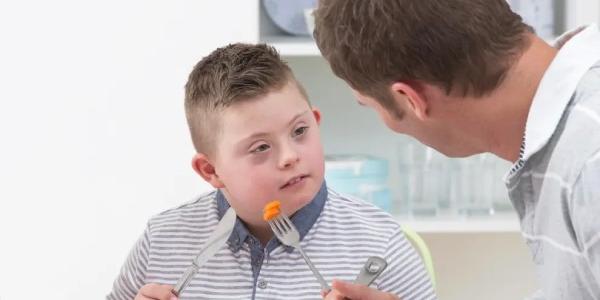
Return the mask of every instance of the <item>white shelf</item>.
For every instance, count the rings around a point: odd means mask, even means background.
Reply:
[[[491,216],[467,217],[448,216],[426,217],[418,217],[396,216],[396,220],[402,225],[405,225],[420,233],[496,233],[517,232],[521,231],[518,219],[516,215],[511,213],[504,213]]]
[[[263,37],[261,41],[262,42],[269,44],[273,46],[279,51],[281,56],[321,56],[320,52],[314,41],[312,37],[301,37],[278,35],[280,36],[271,36]]]
[[[281,35],[275,36],[262,37],[261,42],[274,46],[279,52],[283,56],[322,56],[313,38],[309,37],[304,37],[288,36]],[[552,44],[559,36],[554,36],[549,38],[545,38],[547,43]]]

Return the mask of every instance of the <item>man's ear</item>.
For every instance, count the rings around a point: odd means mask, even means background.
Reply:
[[[314,116],[318,125],[320,125],[321,118],[321,114],[319,109],[315,107],[313,107],[312,110]]]
[[[221,188],[226,187],[220,179],[212,163],[211,163],[206,155],[201,153],[197,153],[192,160],[192,166],[195,171],[207,182],[211,184],[215,188]]]
[[[394,99],[398,103],[404,102],[405,104],[401,106],[410,109],[418,119],[423,120],[427,119],[428,113],[428,103],[424,93],[422,93],[418,86],[418,83],[414,82],[395,82],[390,86],[390,91]]]

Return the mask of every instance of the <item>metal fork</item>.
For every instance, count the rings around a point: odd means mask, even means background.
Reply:
[[[269,221],[268,222],[272,230],[280,241],[285,245],[293,247],[298,250],[320,284],[322,290],[326,291],[330,291],[330,288],[325,280],[316,268],[312,263],[309,258],[303,250],[300,245],[300,239],[299,232],[289,218],[285,214],[281,214],[277,217]]]

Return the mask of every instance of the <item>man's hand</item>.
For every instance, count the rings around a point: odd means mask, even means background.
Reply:
[[[345,300],[349,299],[354,300],[400,300],[398,297],[392,294],[379,291],[370,288],[366,286],[348,283],[342,281],[334,280],[332,284],[332,290],[327,294],[323,293],[322,295],[325,300]]]
[[[142,287],[138,292],[134,300],[177,300],[178,298],[170,292],[174,286],[168,285],[164,285],[152,283],[151,284],[147,284]]]

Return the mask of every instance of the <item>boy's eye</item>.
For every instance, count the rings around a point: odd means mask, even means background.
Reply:
[[[266,144],[262,144],[252,150],[250,151],[253,153],[258,153],[263,152],[269,149],[270,147]]]
[[[308,127],[307,126],[304,126],[300,127],[295,130],[294,131],[293,136],[299,136],[305,133],[308,129]]]

